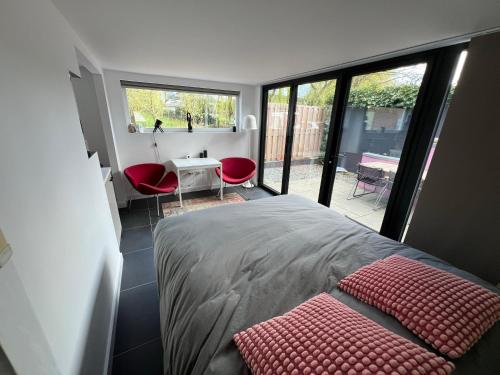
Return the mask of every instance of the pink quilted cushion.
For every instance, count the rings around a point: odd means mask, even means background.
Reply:
[[[442,353],[452,358],[458,358],[470,349],[488,329],[492,327],[500,317],[500,296],[458,276],[401,256],[392,256],[363,267],[339,282],[340,288],[365,302],[375,306],[398,319],[406,327]]]
[[[298,375],[319,374],[323,375],[418,374],[446,375],[452,372],[455,366],[442,358],[389,331],[349,308],[326,293],[322,293],[300,305],[286,314],[256,325],[234,336],[234,340],[243,357],[254,375]]]

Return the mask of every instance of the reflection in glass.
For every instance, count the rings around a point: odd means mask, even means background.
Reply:
[[[353,77],[349,93],[348,102],[344,118],[342,136],[334,186],[332,193],[331,207],[366,226],[379,231],[384,217],[386,205],[398,166],[416,100],[427,64],[417,64]]]

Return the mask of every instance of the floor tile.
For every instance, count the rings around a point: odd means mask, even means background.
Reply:
[[[113,366],[112,375],[161,375],[163,372],[163,353],[161,340],[157,339],[149,342],[138,347],[113,358]]]
[[[134,213],[123,221],[129,220],[125,226],[144,221],[143,213],[148,212],[147,218],[152,225],[141,228],[125,229],[122,234],[122,242],[121,247],[124,254],[124,267],[122,279],[122,290],[117,321],[115,343],[115,356],[113,360],[113,375],[162,374],[162,351],[160,337],[159,309],[157,288],[155,283],[156,275],[154,265],[151,228],[154,228],[159,219],[156,213],[156,198],[150,198],[132,201],[131,210],[120,209],[120,214],[124,217],[134,211],[144,211],[140,213]],[[225,188],[224,193],[237,192],[249,200],[267,197],[272,195],[259,187],[248,189],[237,186]],[[216,194],[214,190],[183,194],[184,199],[196,198]],[[160,197],[160,203],[178,200],[178,196],[171,195]],[[149,280],[154,282],[145,285]]]
[[[155,228],[157,223],[162,219],[164,218],[164,217],[162,212],[160,217],[156,216],[151,216],[150,219],[152,231],[154,233]]]
[[[122,208],[121,210],[123,210],[128,209],[126,210],[133,209],[131,210],[138,209],[147,209],[148,207],[148,202],[149,198],[145,197],[140,199],[135,199],[130,202],[130,205],[128,201],[127,202],[127,207]]]
[[[133,209],[129,210],[127,209],[120,211],[120,218],[123,230],[131,228],[145,226],[150,224],[149,217],[149,211],[146,207],[146,209]]]
[[[161,201],[160,206],[160,216],[158,216],[158,214],[156,206],[153,208],[155,209],[151,208],[149,210],[149,214],[150,224],[154,226],[158,221],[164,217],[161,204],[163,203]]]
[[[260,199],[274,196],[272,194],[260,188],[254,187],[255,188],[244,189],[246,188],[241,188],[236,192],[248,200]]]
[[[173,194],[169,194],[167,195],[159,196],[160,206],[162,202],[168,202],[178,200],[178,196],[177,196]],[[152,211],[156,212],[157,207],[156,202],[156,198],[151,198],[148,202],[148,207],[150,211]]]
[[[156,221],[153,225],[152,223],[151,229],[152,227],[153,239],[153,247],[154,245],[154,232],[158,223],[158,221]]]
[[[135,347],[148,341],[160,337],[160,323],[158,293],[156,283],[152,283],[121,292],[116,327],[115,347],[114,351],[115,355]]]
[[[154,253],[152,248],[145,250],[139,250],[124,254],[124,259],[121,289],[123,290],[140,285],[152,282],[156,280],[156,273],[154,263]]]
[[[136,250],[139,250],[149,248],[153,246],[153,241],[152,237],[151,226],[150,225],[143,227],[130,229],[122,231],[122,235],[120,247],[122,252],[125,253]]]

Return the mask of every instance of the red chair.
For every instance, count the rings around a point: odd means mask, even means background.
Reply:
[[[251,179],[255,175],[256,171],[256,163],[252,160],[247,158],[239,157],[231,157],[229,158],[221,159],[223,173],[222,180],[227,183],[235,185],[236,184],[241,184]],[[216,173],[220,178],[220,168],[216,168]]]
[[[172,171],[165,174],[165,167],[163,164],[149,163],[144,164],[140,164],[127,167],[124,171],[125,175],[135,189],[140,193],[146,195],[156,195],[158,216],[160,215],[159,206],[159,194],[171,193],[175,191],[178,185],[177,175]]]

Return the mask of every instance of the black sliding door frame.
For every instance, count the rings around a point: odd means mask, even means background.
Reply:
[[[414,113],[403,148],[399,166],[386,210],[380,233],[397,241],[401,240],[409,215],[415,194],[416,194],[434,136],[437,129],[437,124],[442,113],[448,95],[452,80],[461,52],[466,49],[467,43],[439,49],[432,58],[432,69],[426,70],[426,84],[421,89],[414,109]]]
[[[456,64],[460,54],[466,47],[466,43],[363,64],[320,74],[293,79],[262,86],[262,108],[259,162],[259,185],[274,194],[281,193],[263,184],[268,91],[277,88],[290,87],[290,96],[281,195],[288,192],[294,124],[297,99],[297,89],[299,85],[324,80],[336,79],[336,87],[328,136],[318,202],[326,206],[330,206],[343,129],[343,124],[352,78],[356,76],[423,63],[427,64],[413,111],[394,182],[389,198],[381,228],[380,234],[396,240],[400,240],[406,223],[413,199],[421,177],[424,165],[449,88]]]
[[[324,161],[324,166],[323,170],[318,202],[328,207],[330,203],[338,159],[338,152],[342,135],[342,126],[338,126],[338,124],[342,124],[342,121],[344,114],[348,97],[348,90],[350,83],[350,78],[347,78],[345,72],[341,72],[338,77],[336,84],[335,95],[332,111],[330,125],[330,130],[328,135]]]
[[[297,100],[297,84],[293,84],[291,87],[289,99],[289,104],[285,146],[285,152],[283,170],[282,181],[281,194],[287,194],[288,192],[289,181],[290,171],[292,152],[294,131],[295,116]]]
[[[290,103],[292,91],[291,85],[283,84],[279,84],[275,85],[269,85],[262,89],[261,104],[261,122],[260,133],[259,156],[258,185],[265,190],[275,195],[284,194],[264,184],[264,173],[265,151],[265,147],[267,127],[267,116],[268,94],[270,90],[282,88],[289,88],[290,92],[289,97],[287,125],[285,151],[287,148],[288,137],[290,122]],[[282,189],[283,187],[284,174],[282,180]],[[284,172],[285,165],[283,167],[283,174]],[[286,151],[285,153],[285,159],[286,157]]]
[[[288,193],[291,159],[291,153],[293,145],[293,137],[297,102],[298,88],[300,85],[319,82],[327,80],[336,80],[336,87],[332,107],[330,123],[332,125],[335,112],[336,100],[340,74],[336,72],[325,73],[309,76],[287,81],[266,85],[262,87],[261,106],[261,120],[258,181],[258,186],[275,195],[286,194]],[[290,89],[285,147],[285,156],[283,164],[283,172],[281,192],[279,192],[269,186],[265,185],[264,180],[265,143],[267,128],[267,113],[268,91],[280,88],[288,88]],[[327,140],[327,148],[324,161],[326,166],[327,161],[327,156],[329,142]]]
[[[265,149],[266,138],[267,124],[267,117],[268,95],[268,91],[272,89],[269,88],[265,90],[263,86],[261,98],[261,121],[259,143],[259,157],[258,180],[258,185],[265,190],[275,195],[279,195],[281,193],[264,184],[263,180],[264,178]]]

